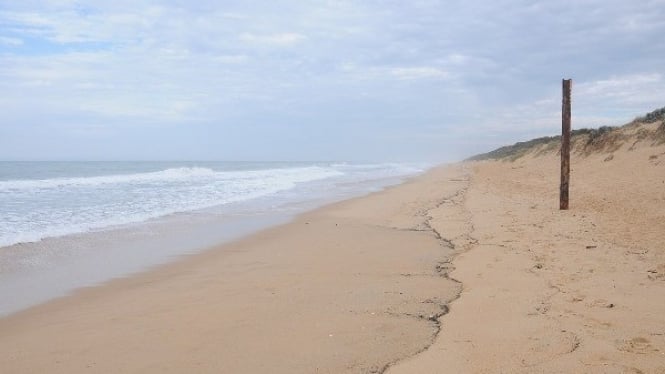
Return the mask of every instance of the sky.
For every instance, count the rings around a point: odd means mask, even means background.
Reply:
[[[619,125],[665,104],[665,1],[587,0],[528,1],[524,0],[380,1],[376,0],[168,1],[115,0],[63,1],[0,1],[0,160],[169,160],[454,161],[516,141],[560,133],[561,79],[573,78],[573,128]]]

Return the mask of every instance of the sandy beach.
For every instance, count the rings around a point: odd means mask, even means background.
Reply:
[[[6,373],[153,372],[278,373],[403,373],[532,372],[665,373],[665,163],[665,145],[638,141],[584,155],[578,150],[573,159],[570,211],[558,211],[558,156],[555,151],[538,149],[514,161],[481,161],[442,166],[405,183],[371,195],[334,204],[298,217],[292,222],[134,276],[84,290],[0,320],[0,368]]]
[[[28,310],[0,320],[0,367],[9,372],[155,372],[300,373],[381,372],[389,364],[424,350],[438,332],[438,317],[447,311],[445,304],[457,297],[461,285],[445,277],[446,262],[453,251],[430,227],[431,211],[441,205],[460,204],[468,176],[464,166],[436,170],[415,180],[373,195],[336,204],[301,216],[292,222],[137,276],[110,282]]]
[[[461,297],[452,304],[451,312],[442,319],[442,334],[426,352],[396,365],[390,373],[665,373],[665,176],[665,146],[662,141],[664,124],[659,130],[652,124],[648,126],[629,126],[599,139],[596,145],[586,137],[575,142],[572,160],[571,205],[569,211],[558,211],[559,156],[556,152],[556,142],[534,149],[515,161],[487,161],[471,164],[472,178],[465,202],[473,223],[472,235],[477,244],[454,259],[455,270],[449,275],[465,285]],[[650,139],[646,132],[660,131],[657,140]]]
[[[259,1],[34,1],[3,1],[0,10],[0,154],[0,374],[167,373],[291,374],[602,373],[665,374],[665,7],[665,0],[641,1]]]

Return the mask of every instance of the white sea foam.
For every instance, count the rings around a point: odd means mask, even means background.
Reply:
[[[294,181],[301,181],[339,175],[339,171],[313,166],[312,167],[243,171],[215,171],[209,168],[193,167],[173,168],[161,171],[144,173],[111,175],[88,177],[41,179],[33,180],[29,179],[0,181],[0,192],[25,190],[30,189],[44,189],[66,187],[89,186],[97,186],[115,184],[171,183],[182,182],[190,182],[198,180],[213,180],[220,179],[229,180],[237,178],[241,179],[265,177],[270,178],[294,178]]]
[[[123,276],[172,259],[280,222],[297,213],[333,201],[370,192],[398,182],[403,177],[423,170],[424,166],[396,164],[197,162],[0,162],[0,248],[19,243],[30,243],[0,250],[0,316],[69,292],[79,287],[94,285],[112,278]]]
[[[26,177],[21,179],[0,180],[0,247],[21,243],[33,242],[48,238],[105,229],[111,227],[141,222],[176,213],[188,212],[261,198],[266,199],[288,191],[289,198],[295,201],[300,194],[310,189],[333,188],[328,186],[339,182],[354,183],[362,181],[416,173],[423,169],[417,166],[398,164],[355,164],[340,163],[274,167],[258,166],[252,168],[235,165],[231,168],[197,167],[172,167],[156,171],[116,173],[110,175],[74,176],[60,176],[53,178]]]
[[[114,175],[87,177],[65,178],[14,180],[0,181],[0,192],[11,190],[36,189],[55,188],[69,186],[97,186],[107,184],[136,183],[185,180],[193,178],[208,177],[213,176],[216,174],[211,168],[175,168],[156,172]]]
[[[65,178],[9,180],[0,182],[0,246],[8,246],[13,244],[38,241],[44,238],[84,232],[120,225],[139,222],[179,212],[186,212],[265,196],[294,188],[299,184],[344,175],[341,171],[329,167],[310,166],[254,170],[218,171],[209,168],[195,167],[170,168],[160,171],[141,173]]]

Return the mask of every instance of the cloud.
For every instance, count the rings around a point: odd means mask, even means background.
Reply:
[[[22,39],[18,38],[2,36],[0,36],[0,45],[4,45],[12,47],[19,46],[23,45],[24,43]]]
[[[398,68],[391,68],[390,71],[391,74],[399,79],[407,80],[422,79],[446,79],[451,75],[446,71],[433,67],[400,67]]]
[[[225,64],[241,64],[247,62],[250,58],[246,55],[219,55],[221,56],[216,56],[212,59],[217,62]]]
[[[360,159],[403,156],[413,159],[420,155],[445,154],[441,141],[467,143],[471,138],[484,145],[558,132],[561,78],[572,76],[575,126],[618,123],[664,105],[665,9],[660,0],[634,4],[619,0],[540,1],[524,0],[373,2],[342,0],[315,2],[288,0],[276,2],[228,2],[171,0],[156,2],[123,0],[57,1],[28,0],[4,4],[0,14],[0,90],[13,93],[0,99],[4,130],[29,136],[25,129],[49,123],[53,126],[126,126],[136,130],[137,137],[157,125],[168,129],[174,150],[180,138],[197,137],[213,142],[217,158],[241,157],[222,151],[250,141],[257,127],[274,137],[271,152],[253,148],[256,159],[290,155],[303,148],[301,159],[332,158],[336,155],[304,150],[343,148],[350,158]],[[293,133],[313,141],[306,148],[295,142]],[[366,146],[379,130],[392,134]],[[398,139],[418,139],[418,147],[401,144]],[[0,158],[12,156],[2,152],[7,138],[0,139]],[[181,156],[157,154],[150,158]]]
[[[444,80],[451,77],[449,72],[440,68],[428,66],[391,67],[379,66],[363,66],[348,62],[344,62],[336,68],[344,74],[352,77],[356,80],[375,80],[384,81],[388,80],[407,81],[429,81]]]
[[[576,90],[580,96],[586,99],[602,99],[606,100],[619,101],[625,104],[646,103],[654,105],[661,103],[665,103],[665,85],[661,73],[644,73],[642,74],[634,74],[619,76],[612,76],[606,79],[597,80],[589,82],[584,82],[578,85]]]
[[[250,33],[242,33],[239,37],[241,41],[245,42],[278,46],[290,46],[306,40],[308,38],[306,36],[298,33],[279,33],[263,35],[258,35]]]

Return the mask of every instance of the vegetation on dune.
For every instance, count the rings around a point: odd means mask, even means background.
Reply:
[[[571,135],[571,142],[574,152],[584,155],[600,152],[610,153],[615,151],[633,137],[622,131],[625,127],[662,121],[656,131],[639,128],[634,136],[635,140],[631,147],[632,148],[639,142],[646,139],[653,139],[653,145],[665,143],[665,106],[647,114],[622,127],[602,126],[596,129],[585,128],[572,130]],[[515,161],[528,153],[532,153],[537,156],[551,152],[559,152],[561,136],[546,136],[505,146],[489,152],[471,157],[466,160],[474,161],[494,159],[498,160]]]
[[[548,137],[543,137],[530,140],[529,141],[519,142],[512,145],[502,147],[484,154],[474,156],[468,159],[473,161],[491,159],[516,159],[522,156],[534,147],[540,145],[544,145],[559,141],[560,136],[550,136]]]
[[[650,123],[662,120],[665,120],[665,107],[662,108],[658,109],[657,109],[649,113],[648,113],[642,117],[638,117],[635,121],[635,122],[639,122]]]

